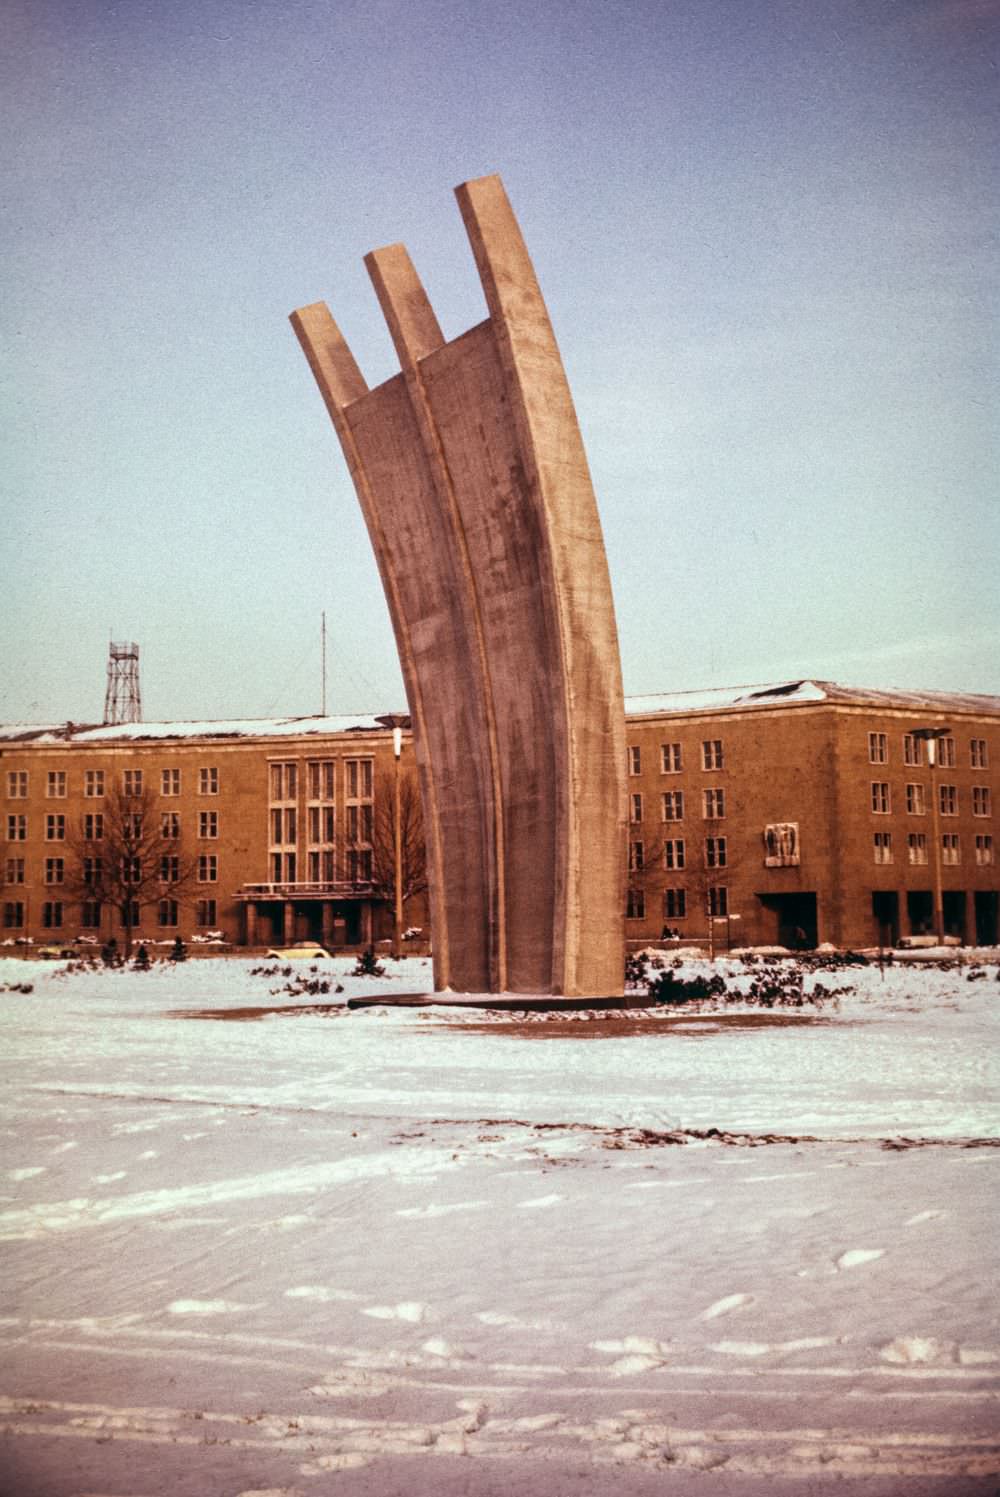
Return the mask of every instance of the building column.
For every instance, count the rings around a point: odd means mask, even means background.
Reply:
[[[321,908],[322,945],[328,950],[332,950],[334,946],[334,908],[332,900],[323,900]]]
[[[257,916],[257,906],[255,901],[247,901],[245,906],[246,916],[246,946],[251,947],[258,945]]]
[[[289,945],[294,941],[294,907],[290,901],[284,901],[282,905],[282,944]]]

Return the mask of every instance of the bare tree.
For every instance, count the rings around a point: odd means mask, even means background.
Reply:
[[[126,958],[131,953],[134,932],[139,924],[142,910],[166,898],[175,899],[194,881],[197,862],[182,852],[179,812],[163,810],[160,799],[148,787],[131,793],[117,786],[85,813],[65,842],[71,857],[64,884],[67,893],[78,901],[107,906],[119,912]]]
[[[401,894],[404,905],[413,896],[425,893],[427,889],[427,866],[420,795],[415,775],[404,771],[399,777],[399,809]],[[385,899],[393,901],[395,889],[396,850],[395,821],[395,776],[391,772],[380,775],[377,780],[372,835],[372,881]]]

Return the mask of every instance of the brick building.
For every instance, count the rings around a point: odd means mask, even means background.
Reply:
[[[632,945],[658,940],[666,927],[684,941],[864,946],[934,930],[937,891],[947,931],[966,941],[992,945],[998,941],[998,878],[994,839],[994,768],[1000,760],[1000,697],[849,689],[822,682],[799,681],[770,686],[628,699],[628,876],[626,935]],[[1,849],[0,940],[70,945],[79,936],[119,936],[123,916],[107,902],[88,897],[87,877],[111,845],[115,811],[142,798],[145,820],[167,838],[154,849],[166,877],[144,886],[134,922],[138,937],[151,942],[220,932],[231,944],[260,946],[314,938],[333,948],[363,945],[392,933],[391,876],[385,868],[385,816],[395,785],[392,717],[309,718],[274,721],[0,728]],[[406,924],[427,927],[426,904],[419,892],[406,904]],[[412,744],[403,732],[402,786],[412,781]]]

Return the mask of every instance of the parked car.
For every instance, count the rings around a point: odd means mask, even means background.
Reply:
[[[330,953],[317,943],[303,942],[290,947],[272,948],[267,951],[267,957],[283,961],[298,960],[313,960],[326,959],[330,957]]]

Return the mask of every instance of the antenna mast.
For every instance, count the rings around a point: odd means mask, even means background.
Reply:
[[[142,721],[142,712],[139,673],[139,645],[134,642],[118,642],[112,641],[109,646],[107,681],[103,722],[112,725]]]

